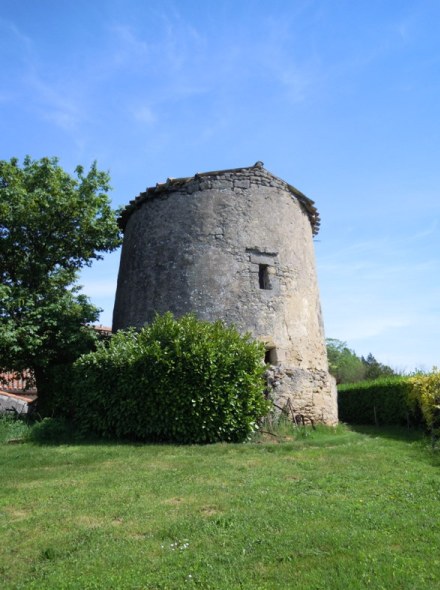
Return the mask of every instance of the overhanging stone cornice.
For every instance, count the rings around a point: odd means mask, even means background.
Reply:
[[[156,186],[148,188],[129,203],[122,211],[118,220],[119,227],[124,231],[129,218],[134,211],[139,208],[147,201],[159,197],[166,192],[172,192],[192,187],[190,192],[194,192],[193,184],[199,180],[199,188],[196,190],[206,190],[209,186],[202,182],[210,178],[229,177],[232,179],[248,178],[251,182],[253,177],[266,179],[269,186],[284,189],[290,192],[295,199],[299,202],[307,214],[311,224],[313,236],[318,233],[320,225],[320,219],[319,214],[314,202],[293,186],[281,179],[277,177],[265,169],[262,162],[258,161],[254,166],[197,173],[193,176],[189,177],[175,178],[168,178],[166,182],[162,183],[157,183]]]

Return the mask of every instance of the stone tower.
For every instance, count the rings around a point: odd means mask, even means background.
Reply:
[[[313,238],[319,227],[319,215],[312,201],[292,186],[265,170],[260,161],[252,167],[201,173],[189,178],[170,179],[143,192],[124,209],[119,221],[124,234],[113,321],[113,331],[132,326],[139,327],[151,321],[156,313],[171,311],[177,316],[193,311],[200,319],[211,320],[221,319],[265,342],[267,363],[272,365],[267,375],[277,404],[314,421],[332,424],[337,422],[336,387],[328,369],[315,266]]]

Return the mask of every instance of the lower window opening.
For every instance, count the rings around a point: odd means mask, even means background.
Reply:
[[[276,348],[271,348],[266,350],[264,360],[265,364],[276,365],[277,363],[277,359]]]

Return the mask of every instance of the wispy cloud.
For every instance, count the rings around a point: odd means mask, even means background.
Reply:
[[[153,110],[150,106],[146,105],[140,105],[133,108],[132,113],[134,119],[140,122],[148,125],[152,125],[157,122],[157,117]]]
[[[35,70],[26,76],[26,80],[33,93],[33,104],[40,113],[43,118],[54,123],[58,127],[66,131],[73,132],[77,131],[80,124],[84,121],[86,114],[83,101],[69,93],[56,82],[51,83],[44,80],[38,71]],[[61,81],[61,85],[64,86],[64,81]]]
[[[348,341],[355,350],[365,354],[370,351],[385,358],[380,359],[407,368],[409,358],[416,359],[434,360],[439,351],[433,349],[431,343],[424,343],[423,332],[431,333],[435,322],[440,327],[440,280],[440,254],[433,246],[437,237],[435,219],[428,228],[408,234],[397,233],[356,241],[341,249],[335,243],[318,262],[319,275],[324,303],[323,308],[327,334]],[[400,349],[408,352],[394,353],[391,342],[400,341]],[[411,350],[412,342],[419,342],[417,350]],[[429,289],[421,289],[420,285],[430,285]]]
[[[13,74],[10,80],[12,91],[3,94],[3,102],[11,100],[25,104],[28,111],[32,111],[41,118],[52,123],[57,127],[68,132],[73,136],[80,135],[79,126],[83,122],[86,111],[81,96],[80,86],[73,84],[68,72],[60,70],[48,74],[45,68],[41,65],[37,47],[31,38],[23,33],[15,24],[0,20],[0,26],[8,35],[8,41],[15,54],[14,67],[10,70]]]
[[[138,37],[130,26],[121,24],[109,26],[109,30],[115,41],[112,56],[113,63],[118,66],[142,68],[152,55],[152,51],[147,42]]]
[[[0,30],[2,33],[3,42],[5,50],[8,49],[18,56],[21,60],[24,56],[28,59],[33,55],[33,44],[31,38],[22,32],[14,23],[1,18],[0,19]]]
[[[292,102],[301,102],[307,99],[317,82],[317,75],[316,68],[310,63],[303,63],[296,61],[284,51],[280,48],[275,52],[270,50],[271,55],[266,57],[264,64],[266,68],[268,77],[272,78],[272,82],[277,82],[284,91],[286,98]]]

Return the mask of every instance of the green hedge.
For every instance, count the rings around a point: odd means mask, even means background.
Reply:
[[[343,385],[338,386],[338,402],[339,420],[351,424],[400,425],[409,425],[418,426],[423,423],[420,410],[416,401],[412,401],[410,395],[412,388],[410,377],[388,377],[375,380]]]
[[[177,320],[170,313],[157,317],[154,322],[140,331],[117,332],[108,345],[101,345],[97,351],[83,356],[75,362],[67,391],[64,386],[63,405],[67,414],[71,414],[82,430],[112,437],[128,437],[142,440],[190,443],[206,443],[218,441],[244,441],[269,409],[264,396],[263,366],[264,347],[220,322],[213,323],[203,322],[189,314]]]

